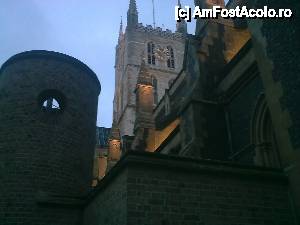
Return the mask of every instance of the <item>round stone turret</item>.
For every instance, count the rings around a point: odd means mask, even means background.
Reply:
[[[0,70],[0,185],[0,200],[5,204],[4,212],[0,212],[0,218],[5,218],[4,224],[17,224],[26,218],[25,224],[77,224],[80,219],[80,214],[72,207],[64,212],[56,208],[63,208],[67,205],[75,206],[80,203],[79,199],[87,194],[91,187],[93,158],[94,151],[98,96],[101,88],[99,81],[95,73],[79,60],[60,53],[45,51],[30,51],[15,55],[3,64]],[[54,209],[44,209],[50,205]]]

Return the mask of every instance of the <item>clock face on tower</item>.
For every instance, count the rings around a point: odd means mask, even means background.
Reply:
[[[164,48],[160,46],[159,46],[156,48],[155,49],[154,53],[156,58],[160,61],[166,61],[170,56],[169,50],[166,48]]]

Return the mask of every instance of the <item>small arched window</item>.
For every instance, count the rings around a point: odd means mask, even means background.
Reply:
[[[156,62],[155,55],[155,44],[151,42],[150,41],[147,45],[148,64],[155,65],[155,60]]]
[[[153,90],[154,104],[156,105],[158,102],[158,96],[157,85],[158,87],[157,82],[157,80],[154,76],[153,78],[153,82],[152,80],[153,84]]]
[[[58,100],[52,97],[48,97],[50,98],[44,100],[42,107],[44,107],[44,109],[49,110],[60,110],[61,108],[61,106]]]
[[[172,47],[170,46],[167,47],[168,52],[168,56],[167,63],[168,68],[175,68],[175,62],[174,51]]]
[[[57,90],[45,90],[39,95],[38,99],[39,103],[39,107],[40,107],[42,111],[49,112],[61,112],[64,110],[65,104],[65,99],[64,95]]]

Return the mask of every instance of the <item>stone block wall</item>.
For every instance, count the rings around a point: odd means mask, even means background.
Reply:
[[[266,5],[275,9],[283,8],[292,10],[293,15],[292,18],[263,20],[253,20],[247,19],[247,23],[254,42],[254,50],[255,54],[258,59],[258,66],[266,92],[266,97],[270,111],[274,128],[276,132],[276,137],[282,162],[282,165],[289,176],[294,198],[297,203],[298,215],[298,220],[300,220],[300,191],[299,187],[300,161],[300,116],[299,118],[300,107],[298,103],[300,95],[299,93],[300,83],[299,74],[300,66],[299,62],[300,52],[299,35],[300,37],[300,19],[299,15],[300,11],[300,2],[296,0],[285,0],[272,2],[264,0],[251,2],[253,8],[261,8]]]
[[[117,225],[126,224],[127,216],[126,211],[127,213],[127,170],[123,170],[112,182],[111,180],[111,176],[104,177],[100,183],[95,189],[93,194],[89,197],[88,202],[84,210],[83,217],[83,225]],[[110,174],[114,174],[114,171],[111,171]]]
[[[0,69],[0,225],[17,225],[21,224],[42,225],[54,224],[59,225],[77,225],[81,220],[81,212],[79,208],[82,198],[91,190],[92,170],[95,141],[95,133],[98,97],[100,90],[100,84],[95,74],[85,65],[79,61],[69,56],[54,52],[42,51],[31,51],[18,54],[9,59]],[[49,99],[56,98],[59,104],[59,108],[45,107],[44,103],[49,103]]]
[[[233,225],[257,225],[261,224],[284,225],[295,224],[292,206],[289,197],[287,178],[278,170],[271,170],[210,161],[165,156],[153,153],[131,153],[124,156],[100,184],[108,188],[98,189],[96,197],[92,199],[85,212],[85,225],[115,224],[134,225],[138,224],[149,225]],[[114,216],[110,215],[115,212]]]

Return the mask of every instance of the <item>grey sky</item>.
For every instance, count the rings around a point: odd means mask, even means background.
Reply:
[[[117,43],[120,20],[121,15],[123,18],[124,25],[126,25],[126,16],[129,0],[112,0],[108,1],[100,0],[0,0],[0,65],[13,55],[20,52],[36,49],[50,50],[60,52],[74,57],[80,60],[86,64],[97,74],[102,86],[102,90],[99,98],[98,115],[98,125],[103,126],[110,127],[112,119],[112,105],[114,89],[114,67],[115,47]],[[164,27],[175,31],[174,7],[178,0],[155,0],[156,10],[156,20],[157,26]],[[137,0],[139,16],[139,22],[146,24],[152,24],[152,13],[151,0]],[[181,0],[183,5],[193,5],[193,0]],[[192,23],[187,25],[190,33],[194,33],[194,24]]]

